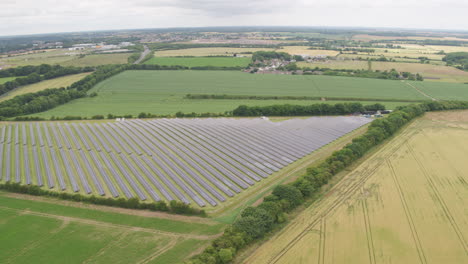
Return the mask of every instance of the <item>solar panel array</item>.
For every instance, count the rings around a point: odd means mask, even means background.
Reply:
[[[216,206],[283,168],[329,143],[371,121],[370,119],[359,117],[315,117],[304,119],[292,119],[280,122],[273,122],[262,119],[180,119],[128,120],[123,122],[91,123],[84,122],[68,124],[60,122],[9,124],[0,126],[0,180],[28,184],[32,184],[59,191],[68,191],[114,197],[138,198],[142,200],[178,200],[188,203],[195,203],[201,206]]]

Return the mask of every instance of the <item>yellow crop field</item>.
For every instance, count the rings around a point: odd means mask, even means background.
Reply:
[[[11,99],[14,97],[22,94],[36,92],[50,88],[57,88],[66,87],[90,74],[91,73],[82,73],[66,76],[60,77],[48,80],[42,81],[38,83],[28,85],[17,88],[1,96],[0,97],[0,102]]]
[[[347,174],[320,200],[305,210],[285,228],[243,259],[246,263],[421,263],[468,263],[468,211],[466,205],[468,201],[468,162],[468,146],[459,143],[468,141],[468,111],[431,113],[415,121],[407,128],[370,157]]]
[[[405,49],[412,50],[416,50],[429,53],[436,53],[442,51],[446,53],[453,52],[468,52],[468,46],[454,46],[434,45],[427,45],[407,44],[401,44],[400,46],[404,48]]]
[[[218,47],[211,47],[209,48],[192,48],[188,49],[170,50],[156,51],[155,54],[156,57],[165,57],[188,56],[195,56],[199,57],[208,56],[231,56],[234,54],[249,52],[264,51],[273,51],[273,49],[265,48],[240,48]]]
[[[284,52],[288,53],[292,55],[306,55],[315,56],[320,55],[335,56],[339,54],[339,52],[337,51],[332,50],[328,50],[308,49],[311,47],[305,46],[286,46],[282,48],[277,50],[279,52]]]

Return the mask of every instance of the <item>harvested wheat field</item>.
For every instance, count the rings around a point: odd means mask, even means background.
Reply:
[[[305,210],[284,229],[258,248],[248,257],[244,259],[245,263],[421,263],[468,263],[468,208],[466,204],[468,200],[468,146],[463,143],[468,141],[468,111],[432,113],[417,120],[377,152],[350,172],[320,200]]]

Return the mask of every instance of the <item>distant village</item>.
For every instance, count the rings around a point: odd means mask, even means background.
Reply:
[[[286,74],[288,75],[295,74],[299,75],[304,74],[303,70],[298,69],[296,62],[300,61],[309,62],[325,61],[325,60],[329,59],[329,56],[324,54],[314,55],[308,55],[305,54],[301,55],[296,55],[294,59],[288,60],[278,59],[274,59],[263,61],[254,61],[252,66],[243,71],[255,74]],[[321,74],[320,72],[316,71],[307,71],[314,74]]]

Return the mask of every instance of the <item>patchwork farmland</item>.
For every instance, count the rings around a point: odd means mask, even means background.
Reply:
[[[233,71],[125,71],[98,84],[88,92],[96,92],[98,96],[81,98],[47,111],[33,115],[48,118],[55,116],[62,117],[67,115],[90,117],[94,115],[105,115],[109,113],[116,115],[124,115],[128,114],[137,115],[142,112],[164,114],[174,114],[179,111],[186,113],[203,113],[207,112],[216,113],[230,111],[243,104],[257,106],[279,104],[293,104],[308,105],[314,103],[335,103],[344,101],[329,99],[334,97],[356,99],[378,98],[378,101],[364,101],[363,104],[382,103],[389,109],[408,103],[397,100],[427,100],[427,98],[410,85],[416,82],[408,82],[362,78],[327,76],[249,74]],[[185,99],[186,94],[247,95],[270,96],[303,96],[326,97],[331,101],[291,100],[211,100]],[[468,93],[465,84],[450,84],[450,86],[464,94],[468,99]],[[442,93],[447,84],[435,83],[431,86]]]
[[[112,197],[138,198],[142,200],[166,201],[178,200],[188,204],[194,203],[199,206],[216,206],[286,166],[348,133],[368,123],[370,119],[359,117],[318,117],[305,119],[294,119],[281,122],[273,122],[261,119],[167,119],[147,121],[137,120],[99,123],[83,122],[70,124],[57,122],[37,123],[11,123],[0,128],[1,180],[27,184],[32,184],[55,190]]]
[[[468,196],[466,167],[467,149],[462,143],[468,138],[466,111],[459,112],[428,113],[426,117],[416,121],[376,153],[345,175],[321,200],[306,209],[283,230],[271,238],[248,257],[244,259],[244,263],[464,263],[468,261],[467,248],[468,222],[465,203]]]

